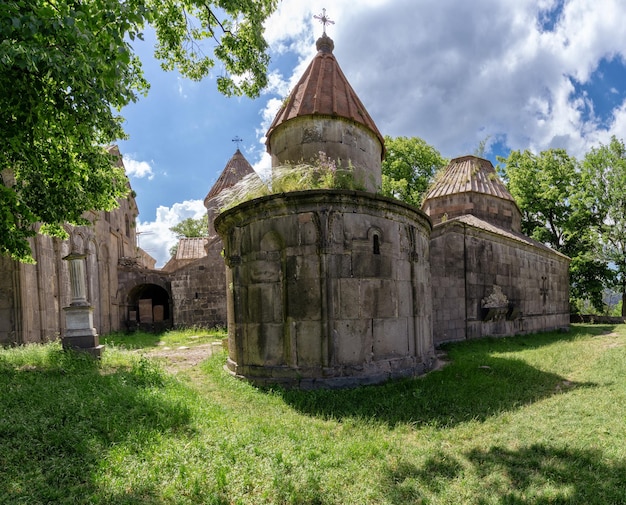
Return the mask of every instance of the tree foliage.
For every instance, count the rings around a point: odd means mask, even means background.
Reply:
[[[584,190],[581,203],[588,208],[594,217],[591,224],[597,232],[600,240],[602,258],[606,261],[615,266],[615,281],[622,295],[622,316],[626,316],[626,148],[623,141],[613,136],[610,143],[593,149],[585,156],[582,166],[582,186]]]
[[[382,195],[393,197],[415,206],[419,207],[426,192],[433,180],[435,173],[440,169],[445,166],[447,162],[435,148],[426,143],[423,139],[416,137],[399,137],[393,138],[385,135],[386,156],[382,163]]]
[[[509,190],[519,206],[523,216],[521,231],[541,242],[547,244],[559,251],[563,251],[575,230],[572,225],[576,218],[577,208],[573,206],[571,196],[577,191],[580,181],[576,159],[571,157],[562,149],[551,149],[536,155],[528,151],[511,151],[508,157],[498,160],[504,163],[504,175]]]
[[[175,233],[177,239],[186,238],[203,237],[208,236],[208,214],[206,214],[201,218],[196,219],[192,218],[187,218],[175,225],[169,228],[169,230]],[[171,256],[175,256],[178,248],[178,244],[175,244],[169,251]]]
[[[149,88],[132,45],[147,24],[154,25],[158,40],[156,55],[161,58],[166,69],[176,69],[194,80],[207,76],[217,60],[222,62],[225,71],[217,79],[218,88],[222,93],[256,95],[266,85],[267,45],[263,38],[263,22],[276,7],[276,0],[82,0],[10,0],[0,3],[0,135],[4,144],[0,156],[0,253],[24,261],[32,260],[27,239],[35,234],[36,223],[41,223],[41,231],[63,236],[62,223],[80,224],[85,210],[111,210],[127,190],[125,175],[104,146],[125,137],[119,111]],[[207,42],[214,46],[210,52],[206,50]]]
[[[186,238],[203,237],[208,236],[208,215],[205,215],[201,218],[196,219],[192,218],[187,218],[174,226],[170,227],[170,231],[174,232],[177,238]]]
[[[501,168],[509,190],[522,211],[522,231],[533,238],[572,258],[570,266],[570,287],[571,301],[588,298],[597,310],[602,310],[602,295],[604,288],[611,276],[611,272],[606,262],[599,257],[597,249],[598,239],[591,226],[597,216],[583,203],[581,190],[583,189],[582,178],[578,161],[562,149],[550,149],[537,155],[527,151],[512,151],[507,158],[500,158]]]

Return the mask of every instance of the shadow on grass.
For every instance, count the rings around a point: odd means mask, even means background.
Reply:
[[[432,372],[421,378],[391,381],[382,385],[338,391],[321,390],[313,391],[288,390],[279,392],[289,406],[305,414],[337,419],[348,418],[363,418],[385,423],[391,426],[401,423],[430,424],[438,426],[450,426],[471,420],[483,420],[498,413],[520,407],[550,396],[583,387],[595,387],[594,383],[581,383],[571,382],[556,374],[540,370],[519,359],[501,357],[493,355],[524,349],[536,348],[558,342],[577,338],[577,331],[566,333],[557,333],[502,339],[486,339],[447,346],[452,362],[441,370]]]
[[[462,490],[460,480],[470,475],[481,483],[477,495],[473,495],[473,503],[535,504],[559,503],[566,504],[626,504],[626,463],[609,463],[600,451],[556,448],[543,445],[533,445],[514,450],[494,446],[486,450],[473,450],[460,457],[442,453],[432,456],[421,466],[405,462],[385,470],[381,483],[388,491],[389,502],[395,504],[417,503],[442,497],[453,498],[454,489]]]
[[[97,361],[52,348],[41,363],[19,366],[0,358],[0,482],[0,503],[159,503],[148,498],[152,495],[157,496],[157,490],[142,489],[143,500],[135,500],[132,489],[103,489],[97,482],[98,471],[107,466],[107,458],[139,456],[159,435],[188,429],[191,415],[186,404],[164,392],[170,378],[148,360],[141,360],[128,369],[102,374]],[[111,451],[122,451],[115,457]]]

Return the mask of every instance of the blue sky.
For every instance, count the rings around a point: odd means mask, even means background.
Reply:
[[[154,38],[146,32],[146,43],[137,46],[151,89],[148,96],[122,110],[130,139],[119,143],[132,184],[138,196],[140,245],[156,258],[160,267],[168,258],[167,249],[176,242],[168,228],[186,217],[200,217],[204,211],[202,200],[234,152],[236,135],[243,139],[240,149],[260,173],[269,169],[269,158],[265,152],[264,135],[280,104],[315,54],[314,40],[322,34],[322,26],[312,17],[325,9],[335,24],[328,28],[341,67],[383,135],[421,137],[449,158],[474,152],[481,141],[488,137],[488,159],[507,154],[510,149],[529,149],[536,152],[553,147],[565,148],[573,156],[582,157],[590,148],[609,141],[611,134],[626,140],[626,3],[621,0],[475,0],[468,2],[457,0],[310,0],[283,0],[266,26],[266,37],[271,47],[270,85],[258,99],[224,97],[217,92],[213,77],[196,84],[172,72],[163,72],[151,55]],[[217,65],[215,75],[222,71]]]

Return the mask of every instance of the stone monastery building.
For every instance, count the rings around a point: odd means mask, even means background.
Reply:
[[[334,43],[325,33],[317,42],[317,54],[279,111],[266,136],[273,167],[312,161],[322,152],[340,167],[350,166],[366,191],[313,190],[267,196],[243,203],[219,215],[218,195],[254,171],[238,149],[205,199],[209,220],[209,237],[181,240],[176,257],[156,271],[145,253],[136,248],[134,225],[137,209],[131,196],[114,212],[93,214],[94,227],[71,229],[68,242],[39,236],[32,242],[38,265],[20,265],[0,257],[0,343],[43,341],[63,332],[62,308],[68,304],[67,268],[62,260],[72,249],[87,253],[88,298],[95,309],[94,323],[100,333],[142,325],[153,326],[228,325],[230,372],[259,383],[279,383],[304,387],[344,387],[423,373],[433,365],[436,344],[491,335],[511,335],[568,327],[569,259],[521,233],[521,212],[489,161],[471,155],[453,159],[428,193],[421,210],[377,194],[381,181],[381,162],[385,155],[384,138],[341,70],[333,53]]]
[[[85,255],[85,269],[87,277],[87,298],[93,308],[94,324],[100,334],[128,328],[142,315],[158,322],[157,326],[167,326],[172,317],[169,290],[169,281],[164,274],[154,269],[155,260],[137,246],[135,223],[138,211],[132,191],[127,198],[120,201],[120,207],[110,212],[88,212],[85,216],[93,226],[65,227],[70,239],[62,240],[39,234],[29,242],[36,264],[23,264],[0,255],[0,344],[18,344],[54,340],[66,329],[63,308],[70,305],[70,286],[68,262],[63,260],[71,253]],[[122,158],[116,147],[110,149],[122,165]]]
[[[266,134],[273,167],[313,160],[322,152],[340,167],[352,167],[355,179],[363,183],[366,191],[313,190],[267,196],[243,203],[220,214],[214,224],[224,243],[224,253],[227,266],[229,354],[227,365],[232,373],[258,383],[277,383],[305,388],[341,387],[378,382],[394,377],[420,374],[432,368],[436,343],[492,335],[514,335],[569,326],[568,275],[569,259],[521,234],[521,212],[488,161],[470,155],[453,160],[426,197],[422,211],[376,194],[381,182],[381,161],[385,154],[384,139],[341,70],[333,54],[334,42],[324,34],[317,42],[318,52],[283,105]]]

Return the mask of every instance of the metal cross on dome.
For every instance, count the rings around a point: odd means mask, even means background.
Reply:
[[[331,24],[335,24],[335,22],[330,19],[326,14],[326,10],[327,9],[323,8],[322,13],[318,15],[314,15],[314,18],[320,21],[323,25],[323,34],[326,34],[326,26]]]
[[[237,147],[238,150],[241,142],[243,142],[243,138],[242,140],[239,136],[234,136],[236,137],[232,139],[232,142],[236,143]]]

